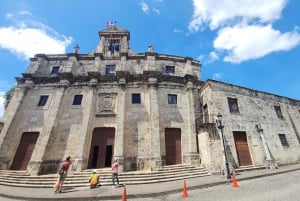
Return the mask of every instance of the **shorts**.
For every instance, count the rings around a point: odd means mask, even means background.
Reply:
[[[59,181],[64,181],[66,179],[67,175],[66,171],[65,173],[61,174],[59,174]]]

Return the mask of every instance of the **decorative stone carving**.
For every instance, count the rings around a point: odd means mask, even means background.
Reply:
[[[99,96],[98,97],[96,107],[96,116],[112,116],[116,115],[115,108],[116,104],[116,100],[117,94],[115,93],[101,93],[97,95]]]

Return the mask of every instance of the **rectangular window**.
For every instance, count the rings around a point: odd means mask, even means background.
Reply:
[[[81,95],[76,95],[74,96],[73,105],[81,105],[82,101],[82,97],[84,96]]]
[[[54,66],[52,69],[51,74],[58,74],[59,70],[59,66]]]
[[[165,72],[168,73],[174,74],[175,72],[175,67],[173,66],[166,66],[165,68]]]
[[[228,98],[228,102],[229,108],[230,113],[239,113],[238,102],[236,98]]]
[[[280,106],[274,106],[274,108],[278,118],[283,119],[284,118],[281,110]]]
[[[132,94],[132,104],[140,104],[141,102],[141,95],[139,94]]]
[[[289,147],[289,145],[287,141],[286,136],[285,134],[278,134],[279,138],[281,142],[282,146],[287,147]]]
[[[116,66],[114,65],[106,65],[106,68],[105,75],[115,75],[116,73]]]
[[[177,104],[177,95],[169,94],[168,95],[168,104]]]
[[[45,106],[47,102],[49,96],[47,95],[43,95],[39,97],[41,98],[40,99],[38,103],[38,106]]]

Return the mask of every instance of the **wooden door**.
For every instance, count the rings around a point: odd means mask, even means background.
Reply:
[[[165,140],[166,158],[166,165],[171,165],[180,164],[182,163],[181,148],[181,131],[180,129],[172,128],[166,128],[165,131]]]
[[[89,158],[88,168],[97,168],[110,167],[111,165],[111,161],[113,157],[114,144],[115,134],[115,128],[95,128],[93,133],[90,151]]]
[[[38,138],[39,134],[38,132],[27,132],[22,134],[21,140],[19,144],[18,148],[15,154],[11,168],[11,170],[26,170],[27,168],[27,166],[30,160],[36,143]]]
[[[247,137],[245,132],[233,132],[234,136],[235,143],[238,159],[240,167],[241,166],[245,166],[252,165],[252,161],[251,158],[247,141]]]

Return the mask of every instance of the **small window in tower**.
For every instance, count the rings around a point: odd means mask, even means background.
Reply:
[[[82,101],[83,95],[75,95],[73,101],[73,105],[81,105]]]
[[[43,95],[39,97],[41,98],[40,99],[38,103],[38,106],[45,106],[47,102],[49,96],[47,95]]]
[[[141,95],[138,93],[134,93],[136,94],[132,94],[132,104],[140,104],[141,102]]]
[[[54,66],[52,69],[51,74],[58,74],[59,70],[59,66]]]
[[[168,94],[168,104],[177,104],[177,95],[172,94]]]
[[[169,74],[174,74],[175,72],[175,66],[166,66],[165,68],[165,72]]]
[[[282,146],[289,147],[288,140],[287,142],[286,135],[284,134],[278,134],[279,138],[281,142]]]
[[[116,73],[116,66],[114,65],[106,65],[106,68],[105,75],[115,75]]]

